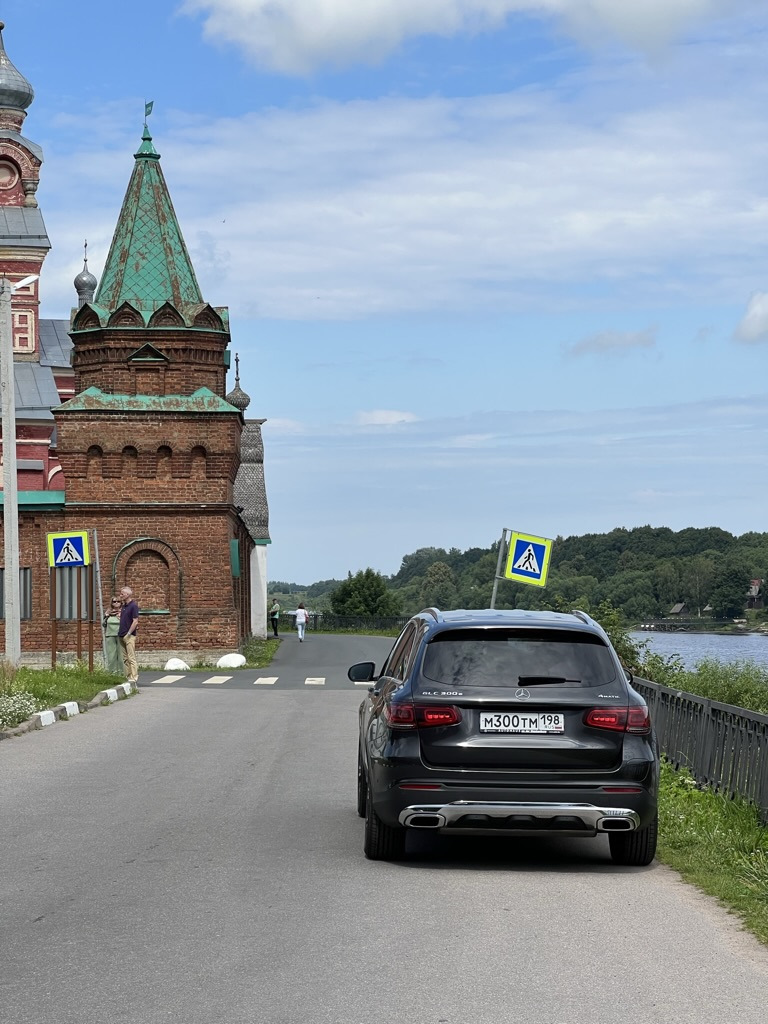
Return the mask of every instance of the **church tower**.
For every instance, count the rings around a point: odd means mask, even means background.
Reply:
[[[13,284],[33,275],[39,276],[45,256],[51,247],[36,197],[43,154],[39,146],[20,134],[27,110],[34,98],[34,89],[8,58],[2,36],[4,24],[0,21],[0,273]],[[35,280],[14,293],[12,300],[13,346],[15,357],[32,361],[39,359],[39,281]]]
[[[98,288],[87,266],[76,282],[80,304],[72,313],[70,330],[75,397],[54,410],[58,436],[57,451],[66,481],[66,525],[96,529],[101,560],[104,600],[124,586],[131,586],[141,607],[139,651],[195,659],[200,652],[233,651],[251,631],[251,565],[254,542],[235,504],[234,487],[240,464],[240,444],[244,423],[242,410],[225,399],[230,337],[227,308],[214,308],[204,300],[175,213],[152,138],[146,125]]]

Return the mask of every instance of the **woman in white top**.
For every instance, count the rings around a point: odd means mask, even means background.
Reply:
[[[303,642],[306,624],[308,621],[308,613],[303,603],[300,603],[296,612],[296,629],[297,627],[299,641]]]

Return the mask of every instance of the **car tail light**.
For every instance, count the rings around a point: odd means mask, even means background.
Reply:
[[[586,725],[597,728],[643,735],[649,734],[651,730],[650,720],[647,705],[633,705],[628,707],[595,708],[586,713],[584,720]]]
[[[384,716],[391,728],[404,729],[453,726],[457,724],[462,720],[461,711],[457,707],[450,705],[429,706],[404,703],[392,702],[385,707]]]

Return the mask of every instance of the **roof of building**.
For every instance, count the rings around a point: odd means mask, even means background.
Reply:
[[[30,83],[16,68],[7,56],[2,37],[2,29],[6,26],[0,21],[0,107],[22,110],[26,110],[34,99],[34,91]]]
[[[239,514],[252,539],[256,541],[266,541],[270,540],[269,529],[269,513],[264,475],[264,456],[261,426],[264,420],[246,420],[241,437],[241,462],[237,472],[234,488],[234,501],[241,509]]]
[[[53,421],[51,409],[60,403],[51,367],[42,366],[35,361],[14,361],[14,367],[16,420],[36,420]]]
[[[57,412],[83,411],[99,411],[172,412],[193,413],[198,415],[202,413],[223,413],[240,415],[239,411],[206,387],[201,387],[190,395],[125,395],[105,393],[95,387],[90,387],[60,406]]]
[[[139,311],[153,310],[170,301],[178,309],[204,302],[187,249],[183,239],[160,164],[146,124],[141,145],[135,156],[135,163],[96,296],[95,305],[114,311],[126,301]]]
[[[39,323],[40,351],[40,365],[58,368],[69,368],[71,364],[70,355],[73,345],[68,333],[69,321],[65,320],[41,319]]]
[[[7,247],[26,247],[50,249],[51,245],[40,210],[36,207],[25,207],[5,206],[0,208],[0,245]]]

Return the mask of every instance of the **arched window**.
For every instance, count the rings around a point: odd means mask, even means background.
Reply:
[[[207,454],[205,450],[202,446],[195,446],[191,452],[191,478],[201,480],[207,478]]]
[[[103,450],[98,446],[94,445],[88,448],[87,454],[86,475],[88,480],[101,479],[103,474]]]
[[[136,448],[132,446],[126,446],[122,452],[122,474],[123,478],[135,478],[137,475],[138,454]]]
[[[157,451],[157,462],[156,477],[160,480],[168,480],[172,479],[172,451],[170,447],[166,446],[160,446]]]

